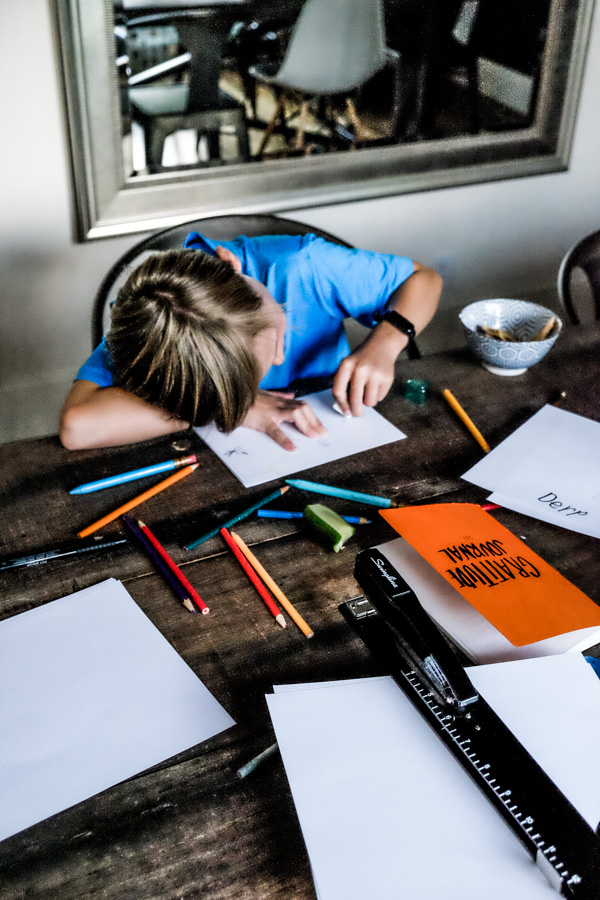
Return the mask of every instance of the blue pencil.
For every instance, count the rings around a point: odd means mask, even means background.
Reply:
[[[171,460],[150,466],[81,485],[69,491],[71,495],[85,494],[146,477],[147,476],[179,468],[196,462],[196,455],[192,455],[185,457]]]
[[[294,487],[311,492],[332,496],[376,506],[383,508],[397,507],[405,505],[385,498],[327,485],[312,482],[299,479],[286,479],[286,483]]]
[[[287,511],[268,509],[260,509],[256,512],[258,517],[283,519],[299,519],[303,518],[303,512],[299,511]],[[352,516],[341,516],[345,521],[351,524],[369,524],[372,522],[364,517]]]

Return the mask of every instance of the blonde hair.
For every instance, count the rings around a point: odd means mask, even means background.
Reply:
[[[259,297],[229,263],[197,250],[177,250],[154,254],[133,271],[120,291],[113,307],[111,327],[107,340],[116,385],[162,408],[175,417],[198,426],[214,421],[220,430],[227,432],[240,425],[255,400],[261,373],[252,346],[253,339],[272,323]]]

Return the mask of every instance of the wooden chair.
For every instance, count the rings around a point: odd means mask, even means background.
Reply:
[[[600,230],[588,235],[572,247],[563,258],[558,275],[558,292],[560,301],[567,316],[572,324],[579,324],[581,320],[580,316],[576,309],[572,280],[573,275],[577,270],[584,276],[592,296],[595,318],[600,321]]]
[[[285,117],[285,105],[291,94],[302,97],[295,144],[297,150],[303,146],[309,103],[316,99],[321,100],[320,113],[325,112],[333,96],[345,96],[349,116],[355,130],[360,132],[360,125],[349,95],[363,84],[386,63],[386,52],[382,0],[306,0],[294,27],[282,64],[274,71],[268,66],[251,66],[249,72],[259,81],[273,86],[279,97],[275,112],[265,131],[258,152],[259,156],[263,153],[279,119]],[[330,111],[324,116],[330,133],[336,131],[333,116]]]

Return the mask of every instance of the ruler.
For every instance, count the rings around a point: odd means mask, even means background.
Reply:
[[[552,886],[565,897],[581,900],[600,900],[600,840],[598,836],[482,697],[475,691],[457,657],[420,604],[414,593],[381,552],[371,549],[357,554],[355,576],[365,595],[342,604],[339,609],[354,630],[392,675],[401,688],[492,803],[525,846]]]

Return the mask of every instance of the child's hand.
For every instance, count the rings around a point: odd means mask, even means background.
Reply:
[[[325,428],[317,418],[309,405],[302,401],[294,399],[294,394],[259,390],[255,402],[249,411],[244,421],[243,426],[264,432],[287,451],[294,451],[296,447],[279,426],[283,422],[288,422],[294,425],[304,435],[311,438],[316,438],[327,433]]]
[[[395,363],[397,352],[384,346],[383,342],[367,340],[364,344],[340,363],[333,384],[333,394],[343,413],[347,415],[363,416],[364,406],[373,407],[386,396],[393,382],[395,374]]]

